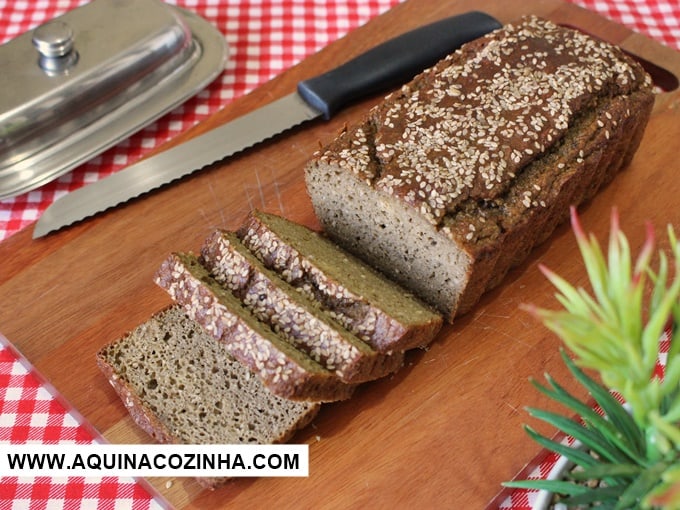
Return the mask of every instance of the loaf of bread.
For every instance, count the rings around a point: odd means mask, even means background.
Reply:
[[[285,340],[268,326],[257,319],[238,298],[212,278],[208,270],[191,254],[173,253],[162,263],[154,278],[155,282],[169,293],[175,301],[183,306],[187,314],[204,328],[206,332],[224,344],[227,352],[258,376],[272,393],[291,400],[331,401],[349,398],[356,386],[342,382],[333,371],[329,370]]]
[[[321,406],[317,403],[296,402],[275,396],[240,363],[231,357],[225,345],[212,338],[178,306],[174,305],[158,313],[123,337],[103,347],[97,354],[98,365],[120,397],[135,422],[156,440],[162,443],[183,444],[269,444],[285,442],[298,430],[310,423]],[[198,479],[204,486],[214,486],[224,480],[211,478]]]
[[[466,45],[414,79],[370,111],[362,121],[348,128],[314,156],[305,170],[306,186],[317,216],[327,234],[437,308],[449,321],[470,309],[484,292],[499,284],[509,269],[524,260],[534,246],[545,240],[568,213],[569,206],[585,202],[630,162],[641,140],[654,101],[650,78],[639,65],[616,47],[536,17],[527,17]]]
[[[337,375],[344,383],[354,384],[374,380],[394,372],[403,365],[403,352],[379,353],[347,330],[319,307],[317,303],[301,293],[263,265],[241,242],[234,232],[216,230],[206,241],[201,251],[201,261],[215,279],[234,294],[259,320],[268,325],[285,340]]]
[[[304,226],[279,216],[255,210],[251,212],[237,232],[242,241],[266,267],[276,272],[291,285],[316,302],[346,327],[379,352],[401,351],[428,345],[442,327],[442,317],[400,286],[385,277],[323,236]]]

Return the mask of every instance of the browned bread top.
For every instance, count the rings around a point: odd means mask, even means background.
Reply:
[[[402,199],[417,209],[433,224],[440,224],[444,216],[455,211],[466,200],[485,201],[494,199],[505,193],[521,170],[551,147],[558,145],[577,116],[596,105],[601,99],[629,95],[637,90],[651,90],[651,80],[641,67],[616,47],[536,17],[528,17],[465,46],[393,94],[371,112],[368,122],[356,128],[323,151],[319,157],[321,161],[349,168],[375,188]]]

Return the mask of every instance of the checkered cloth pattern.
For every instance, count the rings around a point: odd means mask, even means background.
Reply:
[[[230,57],[224,73],[212,84],[193,98],[136,134],[87,163],[39,189],[0,202],[0,242],[33,223],[52,202],[70,191],[109,175],[139,159],[154,148],[206,118],[231,101],[243,95],[353,29],[392,7],[402,0],[285,0],[170,0],[169,2],[198,13],[224,33],[230,46]],[[60,441],[89,442],[95,440],[77,415],[69,411],[12,348],[0,342],[0,445],[32,441],[56,442]],[[43,508],[153,508],[159,504],[135,481],[114,478],[90,479],[13,478],[0,480],[0,508],[22,509]],[[680,50],[680,4],[675,0],[570,0],[672,47]],[[86,0],[0,0],[0,44],[38,25],[86,2]],[[530,491],[515,491],[501,504],[503,509],[523,510],[530,508],[535,494]],[[544,477],[555,463],[555,455],[548,455],[529,476]]]
[[[327,0],[321,3],[311,0],[172,0],[168,2],[196,12],[213,24],[226,36],[231,52],[226,70],[214,83],[184,104],[123,142],[56,180],[37,189],[0,202],[0,241],[34,222],[52,202],[68,192],[104,177],[134,162],[159,145],[207,117],[234,99],[239,97],[373,17],[385,11],[403,0]],[[675,0],[570,0],[587,8],[680,50],[680,4]],[[38,2],[27,0],[0,0],[0,44],[30,29],[85,2],[85,0],[45,0]]]
[[[56,444],[91,444],[99,441],[77,412],[68,410],[67,405],[22,356],[0,334],[0,450],[5,450],[8,445],[33,443]],[[132,479],[114,477],[66,477],[62,478],[40,477],[0,477],[0,508],[7,510],[28,510],[50,508],[79,508],[151,510],[165,508],[138,483]]]

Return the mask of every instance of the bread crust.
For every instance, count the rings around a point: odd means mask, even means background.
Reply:
[[[630,162],[641,140],[654,102],[650,78],[641,67],[616,47],[535,17],[528,17],[466,45],[388,97],[319,152],[306,167],[306,185],[317,216],[325,231],[344,247],[367,260],[441,311],[449,321],[471,309],[483,293],[499,284],[509,269],[524,261],[534,246],[546,240],[555,227],[567,217],[569,206],[586,202]]]

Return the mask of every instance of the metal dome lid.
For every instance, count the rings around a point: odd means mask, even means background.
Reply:
[[[205,20],[190,12],[155,0],[96,0],[31,30],[0,46],[0,199],[8,198],[33,189],[56,178],[114,145],[193,96],[217,77],[224,68],[228,49],[224,36]]]

